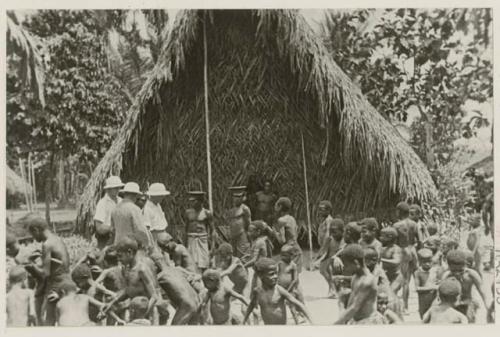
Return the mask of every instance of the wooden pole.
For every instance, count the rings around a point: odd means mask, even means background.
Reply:
[[[204,95],[205,115],[206,137],[206,146],[207,164],[208,186],[208,194],[209,210],[213,213],[212,186],[212,170],[211,161],[210,138],[210,128],[209,117],[208,94],[208,83],[207,48],[206,25],[207,17],[207,13],[205,10],[204,14],[203,27],[203,34],[204,56]]]
[[[31,212],[30,201],[29,202],[28,191],[26,181],[24,173],[23,161],[20,157],[19,159],[19,163],[21,174],[21,175],[23,182],[23,187],[25,198],[27,208],[29,212]]]
[[[305,192],[306,204],[307,223],[308,227],[309,252],[310,257],[309,264],[309,269],[312,270],[313,257],[312,240],[311,223],[309,199],[308,189],[307,174],[307,169],[305,153],[305,149],[303,132],[301,131],[302,158],[303,162],[303,172]]]
[[[31,154],[31,152],[29,152],[28,159],[28,176],[30,177],[31,195],[30,193],[31,198],[31,202],[32,204],[33,210],[36,210],[36,196],[34,193],[35,189],[34,188],[35,180],[34,182],[33,162]]]

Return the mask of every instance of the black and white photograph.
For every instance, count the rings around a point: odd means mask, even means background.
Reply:
[[[396,8],[235,9],[223,8],[5,9],[5,227],[5,327],[79,327],[201,325],[469,325],[495,324],[495,250],[494,193],[493,126],[494,8],[456,7]]]

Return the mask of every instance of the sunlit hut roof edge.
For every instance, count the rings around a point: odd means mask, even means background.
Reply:
[[[297,10],[254,10],[245,12],[252,17],[255,23],[255,40],[264,43],[271,41],[278,53],[289,65],[289,71],[297,80],[297,92],[290,95],[308,94],[316,103],[316,108],[305,116],[314,120],[322,131],[324,148],[322,149],[321,164],[328,164],[331,157],[328,147],[333,147],[333,135],[337,134],[336,144],[342,172],[357,172],[357,178],[366,191],[354,193],[337,181],[353,179],[354,175],[323,182],[321,190],[316,191],[311,187],[312,202],[336,193],[352,194],[352,199],[345,208],[359,209],[379,205],[388,195],[428,202],[436,196],[436,189],[428,170],[413,150],[401,137],[395,128],[378,113],[362,94],[360,90],[332,59],[321,40],[313,31]],[[86,187],[78,208],[78,222],[80,226],[90,221],[97,201],[101,195],[104,180],[112,173],[117,175],[122,169],[122,156],[128,150],[135,162],[140,155],[139,145],[144,119],[148,112],[147,106],[162,106],[161,90],[163,85],[173,84],[185,67],[189,67],[188,53],[195,47],[203,51],[203,10],[185,10],[178,13],[173,24],[162,34],[165,42],[158,62],[148,76],[135,101],[129,110],[126,119],[111,146],[94,171]],[[297,193],[303,194],[303,182],[298,180]],[[212,20],[207,27],[218,26],[218,20]],[[302,171],[300,161],[293,170]],[[160,145],[155,144],[150,151],[156,151]],[[209,78],[209,86],[218,79]],[[309,170],[314,171],[314,163],[309,165]],[[177,86],[171,85],[169,90],[175,91]],[[306,132],[305,137],[313,136]]]

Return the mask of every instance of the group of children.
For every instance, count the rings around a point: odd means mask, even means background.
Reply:
[[[288,324],[290,312],[295,324],[312,323],[312,318],[306,307],[299,280],[300,267],[296,262],[297,249],[293,245],[285,244],[281,247],[279,258],[273,258],[270,242],[271,227],[261,220],[251,221],[247,229],[251,243],[249,256],[238,258],[231,243],[222,243],[212,251],[209,268],[201,269],[194,264],[188,249],[165,232],[158,234],[153,249],[145,249],[134,237],[128,236],[111,245],[90,252],[71,267],[66,247],[61,239],[49,230],[46,222],[38,218],[30,222],[28,227],[34,239],[42,243],[42,251],[33,253],[26,262],[19,259],[19,243],[11,234],[7,234],[8,280],[7,309],[7,326],[52,325],[65,326],[117,325],[250,324]],[[472,229],[466,247],[459,247],[458,242],[439,236],[437,229],[418,223],[418,207],[401,203],[397,205],[400,218],[395,224],[381,228],[374,217],[344,224],[342,220],[331,217],[332,205],[324,201],[320,205],[323,235],[320,239],[321,248],[314,264],[329,284],[329,296],[338,298],[339,316],[334,319],[337,324],[396,324],[402,322],[408,307],[409,284],[412,277],[418,296],[419,313],[424,323],[473,323],[479,304],[473,294],[475,288],[492,317],[493,304],[487,302],[482,280],[482,261],[478,258],[479,226],[476,217],[471,222]]]

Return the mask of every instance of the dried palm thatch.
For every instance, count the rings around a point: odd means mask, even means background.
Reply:
[[[305,135],[311,203],[315,205],[322,199],[331,199],[337,213],[371,212],[394,204],[399,198],[429,200],[435,195],[435,186],[425,166],[393,127],[369,104],[360,91],[334,62],[321,42],[300,14],[293,10],[212,10],[207,17],[209,103],[211,114],[211,139],[215,213],[229,207],[230,197],[226,187],[234,184],[247,183],[248,176],[259,175],[273,179],[278,193],[293,198],[296,216],[301,218],[305,212],[301,152],[300,131]],[[78,218],[79,230],[84,232],[101,192],[104,180],[111,174],[121,174],[124,180],[133,180],[144,184],[162,180],[174,193],[165,209],[170,224],[182,229],[182,212],[187,188],[206,186],[206,171],[203,98],[203,10],[188,10],[179,13],[168,32],[160,58],[139,93],[118,136],[93,173],[79,205]]]
[[[16,194],[24,195],[26,193],[32,193],[32,188],[27,181],[22,178],[13,170],[8,166],[6,166],[6,192],[13,195]]]

